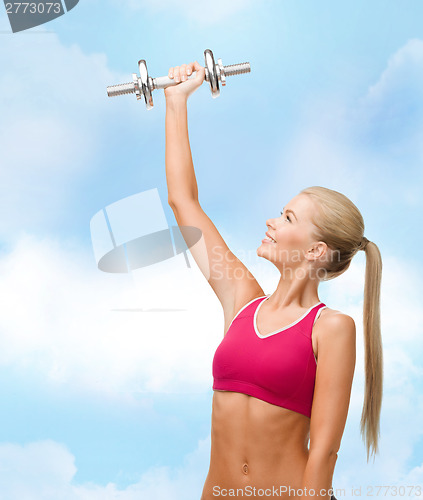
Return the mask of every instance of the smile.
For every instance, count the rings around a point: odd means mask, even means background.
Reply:
[[[267,243],[276,243],[276,241],[271,238],[267,236],[262,240],[262,242]]]

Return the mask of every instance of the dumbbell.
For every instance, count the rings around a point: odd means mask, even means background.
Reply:
[[[152,78],[148,75],[147,65],[145,59],[138,62],[140,76],[138,77],[135,72],[132,74],[133,82],[110,86],[107,87],[107,92],[109,97],[135,93],[137,100],[144,96],[147,110],[153,107],[152,91],[156,89],[164,89],[170,86],[177,85],[183,82],[177,82],[167,76],[162,77]],[[224,66],[219,58],[216,65],[212,51],[208,49],[204,50],[205,64],[205,80],[209,82],[211,89],[212,97],[215,98],[220,95],[220,89],[219,82],[222,86],[226,86],[226,77],[250,72],[251,71],[249,62]],[[194,73],[187,78],[195,78]]]

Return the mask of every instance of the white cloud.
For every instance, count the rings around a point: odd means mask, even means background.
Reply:
[[[406,485],[416,485],[420,486],[420,494],[417,496],[421,496],[421,491],[423,488],[423,463],[419,466],[417,466],[412,469],[404,478],[403,483]],[[417,493],[418,489],[413,490]]]
[[[406,199],[410,205],[416,205],[417,199],[421,198],[422,190],[421,164],[423,160],[423,148],[421,138],[423,127],[423,40],[417,39],[411,39],[394,53],[389,59],[386,67],[376,82],[368,88],[367,92],[358,102],[356,108],[350,111],[350,118],[354,124],[353,129],[354,133],[360,140],[359,144],[369,151],[376,150],[381,160],[380,164],[375,166],[389,173],[395,166],[400,168],[396,176],[400,187],[404,185],[407,189]],[[415,183],[409,182],[413,176]]]
[[[9,500],[23,498],[30,500],[35,499],[52,500],[56,498],[66,499],[70,483],[76,472],[74,458],[63,445],[50,440],[46,441],[36,442],[22,446],[10,443],[0,444],[0,498]],[[57,495],[59,491],[64,494]]]
[[[119,489],[112,482],[104,486],[91,483],[77,484],[74,478],[76,473],[75,458],[66,447],[53,441],[41,441],[24,445],[10,444],[0,444],[0,499],[15,500],[65,500],[137,500],[141,498],[160,500],[197,500],[200,496],[207,472],[207,467],[210,450],[210,437],[199,441],[197,449],[185,456],[180,467],[173,469],[166,467],[153,467],[140,474],[140,480],[124,489]]]
[[[421,137],[423,130],[423,40],[412,39],[394,53],[389,59],[387,66],[375,83],[370,84],[364,95],[351,103],[339,96],[313,95],[308,96],[299,112],[299,123],[288,148],[284,147],[275,174],[274,189],[281,190],[286,184],[288,175],[290,188],[293,193],[309,185],[321,185],[343,192],[352,199],[367,198],[370,185],[373,203],[389,206],[394,198],[399,206],[403,203],[408,207],[415,208],[421,205],[423,190],[423,148]]]
[[[404,46],[399,49],[389,58],[386,69],[382,73],[377,82],[369,87],[367,94],[364,99],[367,106],[377,107],[380,113],[386,113],[386,116],[395,117],[395,113],[401,111],[413,112],[413,108],[417,110],[421,113],[422,109],[423,83],[423,40],[417,39],[411,39]],[[412,104],[412,108],[411,107],[405,108],[405,106]],[[416,99],[417,95],[421,99]]]
[[[0,237],[9,238],[21,228],[48,227],[60,218],[61,211],[68,205],[72,191],[70,187],[71,182],[95,168],[95,158],[101,152],[106,114],[114,111],[107,99],[106,86],[129,78],[115,73],[109,69],[106,55],[99,53],[85,54],[76,43],[65,47],[55,33],[43,33],[43,29],[37,29],[37,33],[11,35],[1,34],[0,63],[2,70],[0,93],[2,97],[2,114],[0,124],[0,168],[2,181],[0,185],[0,212],[8,215],[0,219]],[[119,113],[126,113],[126,118],[136,111],[124,98],[119,104]]]
[[[130,275],[118,275],[102,273],[96,269],[94,258],[70,242],[61,244],[51,239],[40,240],[30,235],[24,235],[10,252],[0,257],[0,364],[13,365],[57,384],[67,384],[76,390],[93,390],[108,393],[147,391],[206,390],[210,387],[212,354],[223,333],[223,313],[217,298],[192,260],[190,270],[186,267],[182,255],[157,266],[135,272],[133,281]],[[149,308],[182,309],[171,312],[139,312]],[[133,311],[116,311],[112,309],[132,309]]]

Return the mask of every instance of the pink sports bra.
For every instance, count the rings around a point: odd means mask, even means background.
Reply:
[[[310,418],[314,390],[317,362],[313,352],[311,336],[313,325],[321,311],[326,305],[321,302],[314,305],[300,318],[286,327],[263,337],[258,330],[256,320],[259,307],[270,295],[254,299],[245,305],[234,317],[226,334],[214,354],[212,369],[213,373],[213,390],[230,391],[246,394],[273,404],[302,414]]]

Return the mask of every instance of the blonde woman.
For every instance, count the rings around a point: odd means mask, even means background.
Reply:
[[[204,81],[205,69],[196,62],[170,68],[168,76],[181,84],[166,89],[166,172],[169,204],[189,246],[189,234],[183,226],[193,226],[201,230],[207,252],[202,254],[199,245],[191,248],[191,253],[222,305],[224,316],[224,336],[213,357],[213,392],[210,466],[200,500],[209,500],[225,496],[233,498],[279,498],[301,497],[334,500],[332,480],[347,416],[356,359],[356,330],[353,318],[323,304],[318,297],[318,282],[335,278],[347,270],[355,254],[362,249],[366,255],[364,299],[365,397],[361,421],[361,432],[366,444],[368,461],[370,449],[377,454],[382,391],[383,363],[379,311],[382,262],[378,246],[364,237],[364,222],[359,210],[347,197],[336,191],[317,186],[304,189],[286,204],[280,216],[266,220],[267,232],[256,254],[273,263],[281,274],[277,289],[270,295],[266,295],[254,277],[229,249],[216,228],[200,206],[189,142],[187,120],[187,99]]]

